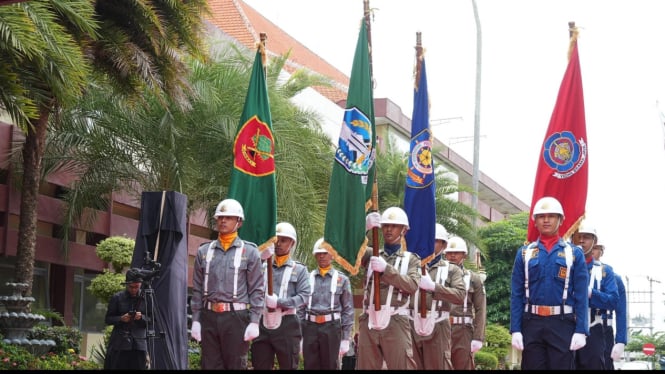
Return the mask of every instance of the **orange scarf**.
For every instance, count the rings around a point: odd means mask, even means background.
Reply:
[[[286,263],[290,257],[289,254],[285,254],[287,255],[277,256],[275,256],[275,264],[279,267],[280,267]]]
[[[330,265],[324,268],[320,267],[319,268],[319,273],[321,274],[324,278],[327,273],[332,267],[332,265]]]
[[[219,234],[218,237],[219,240],[223,250],[226,251],[230,248],[231,245],[237,237],[238,235],[237,231],[227,234]]]

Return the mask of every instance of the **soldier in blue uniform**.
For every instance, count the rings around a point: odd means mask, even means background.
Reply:
[[[511,316],[510,331],[512,335],[512,347],[523,352],[521,366],[522,370],[570,370],[575,368],[575,352],[586,344],[589,314],[587,289],[589,280],[589,274],[585,264],[582,249],[567,242],[559,235],[559,228],[564,218],[563,209],[559,201],[552,197],[542,197],[534,205],[532,218],[540,235],[536,241],[522,247],[517,251],[512,272],[511,285]]]
[[[606,310],[606,313],[602,315],[605,339],[605,370],[614,370],[614,361],[620,361],[623,356],[625,346],[627,343],[627,303],[625,286],[620,275],[615,272],[615,276],[619,298],[615,310]],[[605,246],[601,244],[596,244],[591,251],[595,260],[598,262],[604,253]],[[612,326],[614,321],[616,327]]]
[[[585,260],[590,276],[588,288],[589,306],[589,335],[586,346],[578,351],[576,357],[576,369],[601,370],[606,369],[605,350],[605,328],[602,316],[606,315],[607,311],[615,309],[618,301],[618,292],[614,273],[611,267],[595,260],[592,254],[592,248],[598,241],[598,236],[596,228],[585,220],[579,227],[575,242],[582,247],[585,256]]]

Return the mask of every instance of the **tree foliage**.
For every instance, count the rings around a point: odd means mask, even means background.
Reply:
[[[505,220],[491,223],[479,230],[479,234],[486,248],[486,260],[484,264],[487,275],[485,286],[487,298],[487,322],[496,323],[506,327],[510,327],[510,311],[511,277],[514,260],[517,249],[523,245],[526,237],[528,218],[528,212],[508,216]]]

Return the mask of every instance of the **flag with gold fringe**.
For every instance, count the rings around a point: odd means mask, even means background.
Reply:
[[[276,191],[274,149],[274,141],[270,108],[265,69],[265,47],[263,43],[259,43],[256,54],[243,110],[234,142],[233,153],[233,166],[228,194],[228,198],[232,198],[236,200],[243,206],[245,218],[243,224],[238,231],[240,238],[256,243],[262,250],[275,239],[277,196]]]
[[[432,152],[432,135],[429,120],[429,102],[425,60],[422,48],[419,44],[416,48],[417,52],[416,79],[415,78],[413,113],[411,127],[410,149],[404,199],[404,207],[408,217],[410,227],[405,236],[407,250],[420,256],[422,266],[432,261],[434,250],[436,216],[434,166]]]
[[[557,99],[543,143],[539,156],[539,160],[533,192],[530,216],[532,215],[535,203],[542,197],[549,196],[556,198],[562,205],[565,217],[559,230],[560,234],[565,238],[570,238],[577,229],[585,214],[585,209],[588,185],[588,146],[586,129],[584,99],[580,63],[577,44],[578,30],[571,23],[571,35],[568,65],[560,87]],[[537,239],[539,234],[531,218],[528,227],[527,240],[531,242]]]
[[[332,169],[325,222],[323,247],[327,249],[341,266],[352,275],[358,274],[360,265],[360,260],[367,247],[367,239],[365,235],[365,218],[371,202],[375,165],[376,136],[369,48],[366,22],[363,17],[354,56],[347,99],[339,138]]]

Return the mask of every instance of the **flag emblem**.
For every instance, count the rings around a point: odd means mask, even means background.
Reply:
[[[255,176],[263,176],[271,174],[275,172],[274,155],[274,141],[272,132],[267,124],[259,120],[257,116],[253,116],[240,128],[237,134],[234,145],[234,154],[235,152],[234,164],[235,168],[247,174]]]
[[[431,143],[428,139],[415,144],[411,154],[411,161],[412,167],[408,170],[409,178],[407,178],[407,184],[412,187],[421,187],[425,183],[428,176],[432,174],[433,170],[432,169],[433,165],[432,160]]]
[[[553,177],[560,179],[565,179],[570,177],[580,170],[586,161],[587,151],[586,144],[583,138],[577,140],[571,131],[564,131],[562,132],[556,132],[550,135],[546,140],[543,149],[543,160],[550,168],[554,170]]]
[[[373,137],[372,130],[372,125],[368,117],[358,110],[356,107],[345,109],[344,118],[340,134],[338,147],[335,156],[335,160],[345,168],[350,173],[358,175],[367,175],[373,163],[373,156],[372,141]]]

